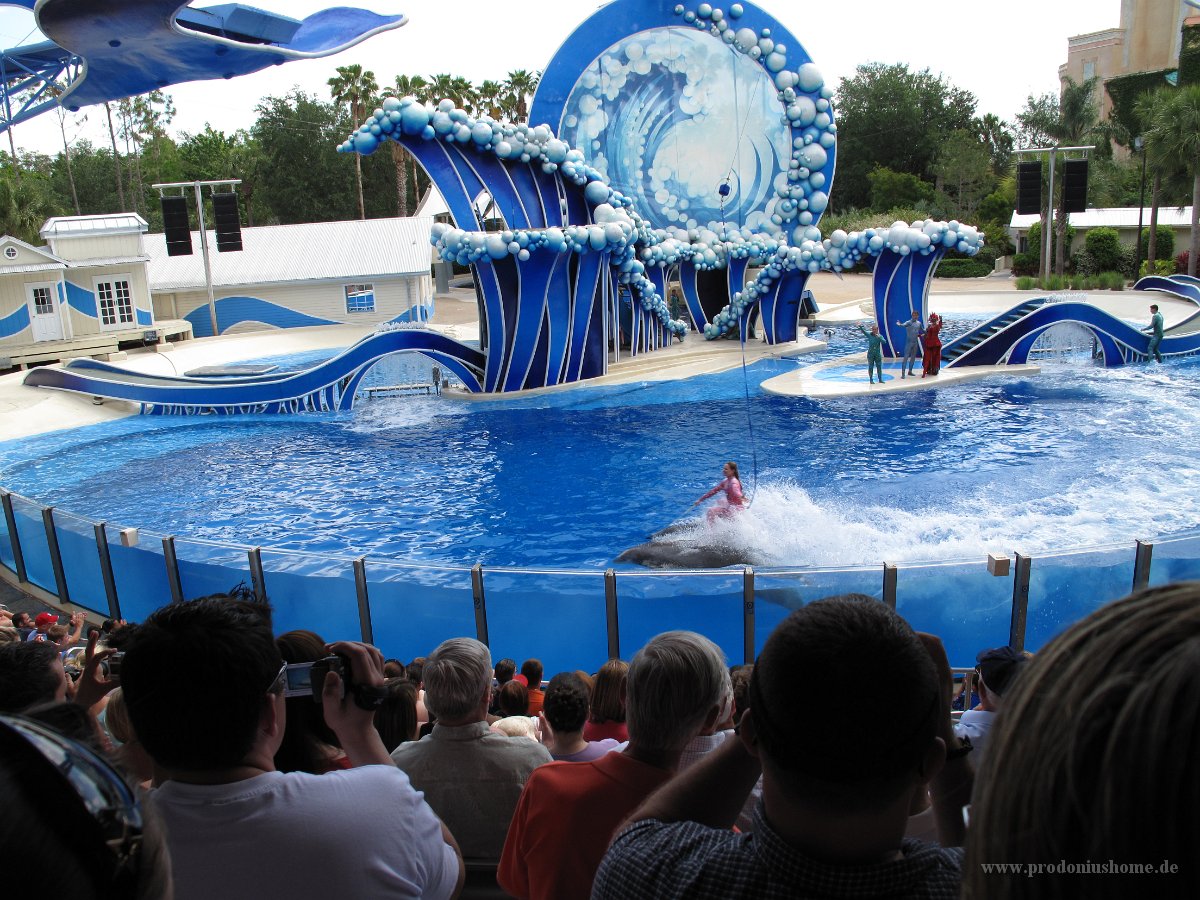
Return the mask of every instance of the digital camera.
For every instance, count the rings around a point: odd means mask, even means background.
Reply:
[[[321,703],[325,677],[328,672],[336,672],[342,680],[342,697],[349,683],[349,669],[340,655],[332,655],[313,662],[287,664],[284,697],[311,696],[314,702]]]
[[[109,680],[119,684],[120,682],[120,675],[124,652],[115,652],[100,661],[99,666],[102,675]]]

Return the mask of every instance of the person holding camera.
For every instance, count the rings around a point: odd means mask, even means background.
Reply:
[[[372,721],[383,696],[382,654],[372,646],[342,641],[327,646],[333,658],[288,670],[274,641],[269,606],[216,596],[160,608],[125,638],[121,680],[129,716],[139,740],[158,768],[161,785],[148,794],[166,826],[177,900],[208,898],[259,900],[263,897],[449,897],[458,894],[464,879],[463,861],[453,837],[400,770],[393,766]],[[276,771],[274,760],[286,726],[285,694],[297,695],[304,681],[354,768],[320,775]]]

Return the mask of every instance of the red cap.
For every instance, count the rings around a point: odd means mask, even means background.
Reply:
[[[44,626],[56,624],[59,618],[58,616],[47,612],[43,612],[36,615],[35,622],[36,627],[40,629]]]

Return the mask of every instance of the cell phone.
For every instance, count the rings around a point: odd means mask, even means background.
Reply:
[[[100,670],[104,677],[118,684],[120,683],[120,675],[124,652],[114,652],[111,655],[100,661]]]
[[[325,676],[329,672],[335,672],[342,678],[343,697],[348,682],[347,669],[341,657],[334,655],[312,662],[287,664],[286,668],[284,697],[311,696],[314,702],[321,703]]]

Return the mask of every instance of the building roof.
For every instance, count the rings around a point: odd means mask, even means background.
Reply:
[[[1136,207],[1125,208],[1089,208],[1084,213],[1070,213],[1070,225],[1078,229],[1089,229],[1097,227],[1126,228],[1137,229],[1140,210]],[[1192,206],[1180,207],[1160,206],[1158,214],[1158,225],[1176,228],[1190,228]],[[1026,230],[1041,219],[1036,215],[1019,215],[1014,212],[1010,222],[1010,229]],[[1142,212],[1142,227],[1149,227],[1152,208],[1146,207]]]
[[[149,224],[137,213],[120,213],[96,215],[53,217],[47,220],[39,232],[41,237],[46,240],[96,235],[100,234],[109,235],[146,232]]]
[[[209,231],[210,260],[214,286],[223,287],[378,277],[430,272],[432,217],[393,218],[242,228],[243,251],[216,253],[215,236]],[[148,269],[151,291],[171,291],[201,289],[205,284],[203,261],[198,232],[192,232],[193,255],[168,257],[163,233],[147,234],[143,243],[150,260]]]

